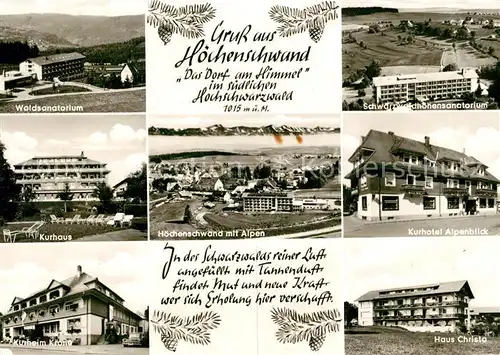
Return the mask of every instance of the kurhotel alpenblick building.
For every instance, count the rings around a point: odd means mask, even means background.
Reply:
[[[362,137],[360,145],[348,160],[353,166],[353,170],[345,177],[351,181],[352,192],[355,196],[357,217],[367,221],[419,217],[455,216],[462,215],[491,214],[496,213],[498,179],[488,172],[488,166],[468,154],[432,144],[430,137],[423,137],[423,142],[398,136],[393,132],[382,132],[371,129],[366,136]]]

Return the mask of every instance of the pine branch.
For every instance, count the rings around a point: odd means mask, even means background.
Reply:
[[[301,9],[278,5],[271,7],[269,14],[270,18],[280,25],[277,29],[278,34],[282,37],[288,37],[292,35],[299,34],[314,28],[324,28],[327,22],[338,18],[337,9],[339,8],[334,1],[324,1],[324,2]]]
[[[147,23],[155,28],[164,27],[168,28],[173,32],[189,39],[204,37],[204,32],[203,25],[215,18],[216,11],[210,3],[205,4],[187,5],[176,8],[170,5],[165,4],[159,0],[152,0],[149,7],[147,18]]]
[[[196,315],[182,319],[182,318],[168,314],[160,310],[153,311],[153,315],[151,322],[155,331],[162,336],[162,339],[167,339],[182,340],[197,345],[207,345],[211,342],[210,331],[218,327],[221,322],[221,318],[217,313],[209,312],[200,313]]]
[[[283,343],[295,343],[308,340],[315,336],[323,336],[329,333],[340,331],[341,313],[336,309],[332,310],[301,314],[293,310],[284,309],[273,309],[271,312],[271,318],[279,327],[276,336],[278,340]]]

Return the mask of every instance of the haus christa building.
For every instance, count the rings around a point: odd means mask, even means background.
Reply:
[[[428,136],[422,142],[398,136],[391,132],[386,133],[374,130],[370,130],[366,137],[361,137],[362,142],[349,159],[355,168],[345,177],[350,180],[358,217],[367,220],[379,220],[403,218],[491,214],[496,213],[497,187],[499,180],[488,172],[488,166],[467,154],[432,144]]]
[[[35,201],[59,201],[58,194],[66,189],[66,183],[73,195],[73,201],[89,201],[98,199],[94,196],[94,192],[99,183],[107,183],[107,178],[110,171],[106,168],[107,164],[90,159],[83,152],[78,156],[63,156],[35,157],[22,163],[13,165],[16,176],[16,183],[23,187],[30,186],[35,195]]]
[[[398,326],[412,331],[431,332],[466,332],[470,327],[470,320],[469,303],[474,297],[467,280],[426,285],[405,287],[391,289],[370,291],[358,298],[358,325],[363,326]]]
[[[52,280],[44,289],[40,290],[25,298],[15,297],[7,313],[0,318],[3,325],[3,335],[4,339],[28,338],[33,337],[38,339],[47,337],[56,340],[70,342],[74,345],[88,345],[104,343],[106,331],[111,325],[117,329],[117,334],[123,334],[143,331],[140,327],[144,323],[142,317],[126,308],[123,299],[96,278],[86,274],[79,265],[76,274],[63,281]]]

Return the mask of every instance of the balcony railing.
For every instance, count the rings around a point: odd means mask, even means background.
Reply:
[[[420,185],[417,185],[405,184],[401,186],[404,192],[411,195],[420,195],[424,194],[425,190],[425,187]]]
[[[33,318],[27,317],[24,322],[24,325],[28,325],[35,324],[39,322],[44,322],[61,318],[73,317],[77,317],[85,313],[85,308],[78,308],[74,310],[61,310],[53,314],[47,310],[43,316],[37,315],[36,314]],[[23,323],[21,319],[21,313],[16,317],[18,318],[16,322],[14,322],[13,317],[10,317],[10,322],[9,320],[8,326],[22,326]],[[7,324],[4,322],[5,326]]]
[[[465,318],[465,314],[457,313],[451,313],[447,314],[429,314],[423,315],[425,314],[409,315],[394,315],[378,316],[374,316],[374,321],[389,320],[414,320],[421,319],[419,320],[426,319],[456,319]]]
[[[476,191],[476,195],[483,197],[497,197],[497,191],[492,189],[488,189],[478,188]]]
[[[455,187],[445,187],[443,190],[443,194],[449,196],[465,196],[469,194],[469,190],[467,188]]]
[[[375,306],[374,307],[375,310],[382,309],[405,309],[420,308],[439,307],[454,306],[463,307],[467,307],[467,303],[463,301],[457,301],[429,302],[425,304],[421,302],[418,302],[410,304],[385,305]]]

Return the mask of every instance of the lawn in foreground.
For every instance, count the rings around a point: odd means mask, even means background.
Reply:
[[[57,92],[51,87],[32,91],[28,94],[34,96],[43,95],[51,95],[55,94],[72,93],[86,92],[90,92],[90,90],[86,88],[78,86],[72,85],[64,85],[66,86],[61,86],[57,88]]]
[[[70,95],[54,96],[23,101],[0,102],[0,113],[20,113],[25,112],[16,110],[17,105],[38,105],[44,107],[63,105],[79,106],[83,107],[83,112],[145,112],[146,105],[145,96],[145,89],[143,90],[136,90],[118,91],[98,93],[89,93]]]
[[[372,331],[376,334],[345,334],[345,355],[427,355],[431,354],[440,355],[495,355],[499,354],[500,348],[500,338],[487,338],[487,343],[472,343],[458,342],[458,335],[454,334],[428,333],[415,333],[399,329],[395,329],[378,327],[368,327],[364,328],[358,328],[353,331]],[[456,339],[451,343],[441,343],[433,341],[436,336],[451,338]]]
[[[49,235],[56,235],[71,236],[73,241],[83,237],[88,236],[123,230],[127,228],[122,228],[104,225],[105,226],[98,225],[74,224],[45,224],[40,229],[40,234]],[[26,227],[30,227],[33,223],[14,224],[8,225],[4,228],[14,231],[21,230]],[[33,239],[21,234],[16,237],[16,242],[38,242],[40,239]]]

